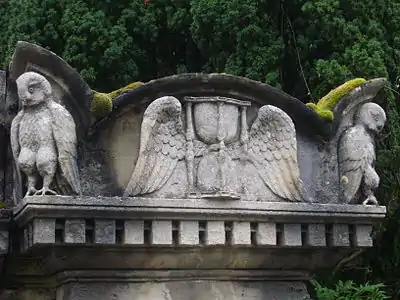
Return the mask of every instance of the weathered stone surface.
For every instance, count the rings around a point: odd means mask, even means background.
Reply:
[[[354,126],[345,131],[339,142],[339,174],[341,185],[341,198],[344,203],[350,203],[361,199],[364,204],[378,204],[373,192],[379,186],[379,177],[374,168],[376,159],[375,150],[375,143],[374,139],[384,127],[386,120],[386,116],[384,110],[378,105],[374,103],[367,103],[362,105],[355,114]]]
[[[232,245],[250,245],[251,243],[251,238],[250,223],[248,222],[233,222],[232,233]]]
[[[138,245],[143,245],[144,243],[144,221],[140,220],[126,220],[124,224],[125,226],[124,235],[125,233],[124,242],[125,244]]]
[[[79,136],[84,136],[92,121],[90,110],[91,91],[90,88],[78,73],[62,59],[52,52],[37,45],[21,41],[17,43],[13,57],[10,66],[10,78],[14,81],[25,72],[33,71],[44,75],[51,84],[56,102],[65,105],[67,110],[70,111],[78,128],[80,128]]]
[[[179,226],[179,244],[182,245],[198,245],[199,243],[199,222],[197,221],[181,221]]]
[[[323,247],[326,246],[326,235],[325,224],[309,224],[308,227],[308,239],[307,241],[308,245],[313,246]]]
[[[0,112],[6,131],[18,111],[26,105],[26,95],[33,87],[17,83],[32,71],[43,75],[48,88],[39,91],[53,90],[53,101],[69,112],[78,129],[66,153],[75,163],[59,161],[57,175],[69,176],[79,169],[79,181],[83,196],[28,196],[22,199],[25,192],[18,168],[32,178],[17,154],[13,161],[7,148],[3,161],[10,161],[4,169],[6,180],[3,199],[13,199],[15,236],[11,235],[13,250],[6,271],[14,286],[30,286],[35,292],[18,291],[15,298],[46,299],[35,287],[59,288],[50,298],[59,300],[100,299],[158,299],[162,300],[245,299],[304,299],[308,296],[303,283],[315,269],[331,267],[359,248],[372,246],[370,235],[373,224],[385,216],[386,207],[358,205],[366,200],[377,204],[372,193],[378,181],[373,169],[375,151],[372,139],[364,128],[377,132],[384,124],[384,112],[372,101],[387,82],[383,79],[371,80],[341,99],[334,112],[335,120],[331,123],[326,122],[300,101],[270,86],[244,78],[214,74],[185,74],[154,80],[122,95],[113,102],[113,111],[93,126],[89,108],[91,96],[90,88],[72,68],[56,55],[38,46],[22,42],[18,44],[10,68],[5,100],[0,76]],[[25,135],[12,135],[14,153],[23,152]],[[360,170],[368,178],[363,178],[349,171],[360,157],[367,161]],[[0,253],[7,251],[7,229],[0,223]],[[40,128],[26,132],[42,137],[44,125],[39,121],[33,120]],[[54,174],[40,174],[44,179],[45,191]],[[354,129],[359,133],[360,141],[352,136]],[[342,187],[347,178],[350,192]],[[72,135],[63,129],[64,140]],[[350,202],[356,205],[335,205]],[[364,194],[357,195],[360,187]],[[47,158],[45,162],[58,161]]]
[[[56,295],[55,289],[43,288],[33,288],[21,287],[17,289],[8,289],[0,291],[0,299],[5,300],[56,300],[55,293]]]
[[[32,244],[54,244],[55,242],[55,219],[34,219],[33,222],[33,229]],[[30,233],[27,234],[30,235]],[[27,238],[30,239],[30,237]]]
[[[206,232],[206,244],[209,245],[224,245],[225,243],[225,229],[224,222],[222,221],[209,221],[208,223],[207,221]]]
[[[356,225],[355,228],[355,235],[354,239],[355,243],[355,246],[360,247],[371,247],[373,246],[372,233],[373,226],[371,225]]]
[[[95,220],[95,243],[100,244],[115,244],[116,242],[115,220]]]
[[[333,240],[333,245],[339,247],[346,247],[350,246],[350,238],[349,225],[347,224],[333,224],[333,230],[332,234]]]
[[[76,130],[74,121],[68,110],[54,101],[51,85],[45,77],[35,72],[26,72],[16,79],[22,109],[13,120],[11,126],[10,138],[13,155],[17,168],[27,176],[26,196],[36,195],[57,194],[54,190],[50,189],[54,176],[58,175],[58,190],[63,194],[70,192],[80,194],[81,188],[77,163],[76,136]],[[37,178],[40,174],[43,181],[42,188],[37,191]],[[57,169],[61,170],[56,174]]]
[[[282,241],[284,246],[302,246],[301,231],[301,225],[299,224],[284,224],[283,227],[283,239]]]
[[[61,245],[56,243],[53,230],[41,231],[52,239],[54,245],[42,245],[40,249],[26,241],[24,249],[31,253],[48,254],[50,258],[44,258],[44,270],[55,273],[64,268],[130,268],[138,269],[155,268],[213,269],[236,268],[256,269],[260,268],[273,269],[304,269],[334,265],[344,254],[353,252],[360,247],[355,244],[349,245],[349,227],[370,225],[384,217],[385,207],[354,205],[326,205],[314,204],[255,202],[236,200],[230,202],[193,199],[172,199],[136,198],[134,202],[119,198],[97,198],[52,196],[32,196],[24,199],[15,210],[15,221],[22,231],[26,230],[29,241],[29,231],[37,232],[42,228],[49,228],[40,224],[39,229],[30,227],[31,221],[39,217],[44,220],[56,218],[59,227],[61,223],[60,219],[65,220],[65,232],[67,236],[69,220],[94,220],[94,226],[86,228],[89,238],[95,229],[95,241],[88,239],[81,245]],[[329,236],[317,230],[313,234],[312,225],[327,226],[337,221],[347,229],[347,246],[338,250],[339,242],[330,243]],[[280,240],[276,231],[276,224],[282,229]],[[339,227],[331,232],[335,237],[340,235]],[[103,228],[102,235],[97,234],[98,228]],[[61,262],[51,257],[64,257]],[[104,243],[96,241],[104,238]],[[117,243],[117,230],[120,234]],[[307,256],[307,260],[302,259],[303,255]],[[55,244],[58,248],[52,249]]]
[[[85,229],[85,220],[79,219],[72,219],[70,220],[66,220],[65,223],[65,243],[84,243],[86,242]]]
[[[256,235],[257,244],[260,245],[276,245],[277,241],[276,223],[271,223],[261,222],[263,223],[258,223]]]
[[[8,137],[6,133],[6,117],[7,119],[6,110],[6,88],[7,90],[6,83],[7,81],[6,72],[0,69],[0,146],[1,144],[0,151],[0,201],[5,202],[5,196],[4,191],[5,193],[6,179],[6,170],[7,166],[5,162],[6,162],[9,140],[8,142]]]
[[[192,282],[182,281],[174,282],[146,283],[131,283],[83,284],[71,283],[59,288],[58,295],[60,300],[91,300],[106,299],[165,300],[185,300],[189,299],[196,300],[210,299],[227,300],[235,299],[250,300],[274,300],[278,299],[291,300],[305,300],[310,299],[304,284],[297,282],[277,282],[273,283],[259,282],[240,282],[196,281]]]
[[[152,222],[151,233],[151,244],[156,245],[172,245],[173,240],[172,239],[172,222],[170,221],[156,221],[156,220]]]
[[[154,100],[145,111],[142,123],[139,156],[131,178],[124,192],[124,196],[145,195],[151,197],[183,198],[190,195],[197,197],[211,199],[236,199],[241,198],[262,201],[305,201],[297,160],[296,132],[293,123],[287,114],[278,108],[267,105],[260,108],[252,125],[247,128],[247,107],[252,103],[224,97],[184,97],[185,112],[183,116],[182,105],[178,99],[166,96]],[[186,129],[182,123],[182,117],[186,118]],[[187,175],[182,178],[174,173]],[[237,172],[241,168],[248,171]]]
[[[118,179],[117,185],[123,190],[128,184],[131,176],[134,172],[139,155],[140,133],[140,124],[143,112],[152,101],[162,96],[174,96],[182,103],[182,120],[187,121],[188,115],[187,95],[195,95],[201,98],[205,95],[209,98],[227,97],[239,101],[249,101],[252,105],[246,109],[246,116],[250,127],[257,118],[258,110],[264,105],[273,105],[283,110],[292,120],[295,125],[297,145],[297,158],[300,170],[300,176],[306,192],[306,199],[311,202],[330,203],[341,203],[339,196],[338,159],[337,148],[340,135],[350,126],[348,122],[357,110],[355,107],[361,103],[371,102],[385,83],[385,79],[377,79],[369,81],[342,99],[342,103],[335,112],[335,120],[332,124],[324,123],[318,124],[320,118],[307,108],[302,108],[290,97],[259,83],[251,83],[247,79],[215,74],[184,74],[155,80],[125,94],[115,100],[115,108],[108,118],[95,129],[102,138],[102,145],[111,158],[110,165]],[[188,163],[178,160],[174,170],[165,184],[163,191],[158,190],[158,197],[171,197],[175,194],[184,195],[186,191],[182,186],[190,185],[191,178],[187,174],[186,165],[191,168],[190,158]],[[231,174],[236,173],[245,178],[257,172],[251,165],[248,169],[242,167],[234,172],[225,172],[227,188],[237,187],[236,181]],[[243,199],[252,199],[251,196],[260,192],[256,189],[265,184],[255,175],[251,180],[245,180],[248,193]],[[216,158],[211,153],[207,164],[196,165],[198,158],[194,158],[194,170],[201,175],[204,169],[211,176],[203,178],[212,178],[212,168],[208,168]],[[200,181],[194,184],[204,190],[210,189],[219,180],[212,180],[208,183]],[[191,130],[197,134],[196,127],[198,123],[194,114],[193,128],[185,131],[185,135],[190,135]],[[212,108],[203,105],[203,109],[210,117],[214,114]],[[276,194],[268,194],[262,201],[274,201]],[[228,192],[219,194],[220,198],[227,198],[236,196]],[[223,168],[232,169],[231,163],[226,162]],[[197,141],[193,145],[193,149],[201,150]],[[236,138],[240,139],[241,132],[238,128]],[[135,148],[128,153],[128,145]],[[131,154],[131,164],[127,159]],[[314,123],[313,129],[307,126]],[[199,105],[191,103],[193,108]],[[268,96],[261,96],[261,91]],[[324,135],[324,142],[319,138]],[[135,147],[133,140],[137,141]],[[138,98],[144,101],[138,102]]]

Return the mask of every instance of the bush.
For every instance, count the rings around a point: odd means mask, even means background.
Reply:
[[[385,286],[382,284],[377,284],[373,285],[368,283],[364,285],[357,285],[352,281],[345,281],[347,282],[339,281],[333,289],[323,286],[319,282],[315,281],[311,281],[311,283],[314,287],[316,296],[318,300],[378,300],[389,299],[386,293],[382,290]]]

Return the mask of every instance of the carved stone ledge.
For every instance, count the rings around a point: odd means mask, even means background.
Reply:
[[[3,268],[3,264],[6,256],[9,252],[9,237],[10,223],[12,215],[11,211],[7,209],[0,209],[0,273]]]
[[[315,222],[350,223],[372,224],[385,217],[387,207],[377,206],[297,203],[281,202],[256,202],[235,200],[231,201],[214,201],[202,199],[181,199],[147,198],[134,197],[130,198],[116,197],[81,197],[59,196],[32,196],[24,199],[14,210],[14,218],[17,223],[22,225],[34,218],[51,218],[56,219],[72,217],[85,219],[96,217],[100,219],[140,219],[193,220],[246,221],[250,222],[261,221],[290,222],[294,221],[302,223],[311,221]]]
[[[169,200],[138,198],[97,198],[53,196],[27,197],[14,211],[14,218],[18,228],[20,253],[14,253],[15,262],[25,257],[35,261],[39,260],[42,267],[41,271],[36,270],[33,274],[52,274],[67,269],[159,269],[237,269],[296,270],[309,271],[332,266],[345,256],[359,248],[372,246],[371,232],[373,223],[384,217],[386,211],[385,207],[310,204],[237,201],[222,202],[199,199]],[[27,277],[26,270],[15,272]]]

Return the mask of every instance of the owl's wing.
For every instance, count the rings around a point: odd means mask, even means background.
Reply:
[[[52,122],[52,130],[58,153],[58,160],[63,178],[68,182],[69,186],[66,190],[72,189],[73,192],[77,194],[81,194],[81,188],[77,163],[77,143],[75,123],[73,118],[67,109],[66,109],[61,105],[52,101],[49,106],[51,110],[53,119]]]
[[[248,146],[248,153],[250,159],[256,168],[261,178],[273,193],[282,198],[291,201],[305,201],[302,184],[300,177],[300,172],[297,160],[297,153],[296,134],[294,124],[288,115],[280,109],[269,105],[265,105],[259,109],[257,118],[252,125],[250,133],[250,140]]]
[[[14,159],[15,160],[17,161],[20,152],[19,137],[19,129],[21,120],[24,112],[21,110],[13,120],[12,120],[10,132],[10,141]]]
[[[343,200],[347,203],[351,202],[359,189],[365,168],[366,164],[366,160],[364,150],[363,139],[359,139],[361,133],[357,132],[356,128],[349,128],[343,135],[340,140],[338,150],[339,172],[339,176],[341,187]]]
[[[17,188],[14,189],[13,198],[13,199],[16,205],[16,200],[18,200],[21,196],[22,198],[22,189],[21,191],[22,181],[21,174],[18,162],[18,158],[21,150],[20,148],[19,141],[19,130],[21,121],[24,113],[22,109],[13,120],[11,124],[10,135],[10,142],[14,160],[13,166],[14,168],[13,176],[16,183]]]
[[[124,193],[124,196],[133,196],[141,194],[147,194],[158,190],[165,184],[172,174],[179,160],[183,159],[185,155],[185,136],[183,132],[181,117],[181,104],[178,99],[170,96],[166,96],[157,99],[150,104],[146,110],[142,121],[140,147],[138,159],[133,173]]]

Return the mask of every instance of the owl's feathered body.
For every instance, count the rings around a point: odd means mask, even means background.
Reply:
[[[340,140],[338,149],[339,169],[339,174],[342,187],[341,191],[343,202],[348,203],[353,202],[360,197],[365,197],[364,204],[373,203],[378,204],[373,192],[378,187],[380,179],[374,168],[376,159],[375,152],[375,145],[374,136],[382,130],[386,120],[386,116],[382,108],[374,103],[367,103],[362,106],[355,120],[355,125],[344,132]]]
[[[18,92],[22,105],[22,109],[14,119],[11,126],[11,144],[15,160],[18,168],[27,176],[28,184],[27,196],[34,194],[44,195],[47,193],[56,194],[56,192],[48,189],[57,171],[57,166],[59,165],[62,175],[75,193],[80,193],[80,185],[78,171],[76,163],[76,141],[75,124],[73,119],[69,112],[61,105],[53,101],[50,84],[44,77],[36,73],[28,72],[20,76],[17,80]],[[38,191],[35,186],[37,182],[37,174],[43,178],[43,188]]]

